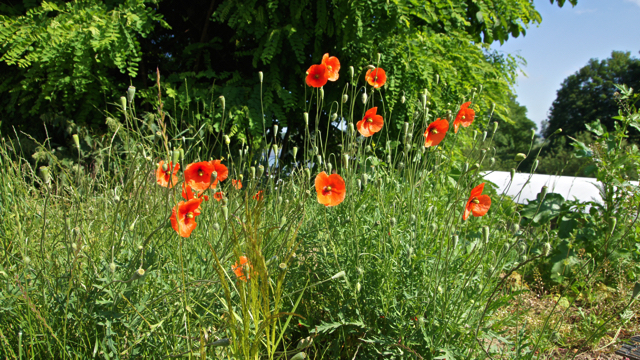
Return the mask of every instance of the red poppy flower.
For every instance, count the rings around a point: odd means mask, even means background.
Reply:
[[[181,166],[177,163],[176,163],[171,174],[172,163],[170,161],[167,166],[162,159],[158,164],[158,167],[156,171],[156,180],[159,185],[165,187],[171,188],[176,185],[178,181],[178,177],[176,175]],[[171,181],[169,180],[171,175]]]
[[[463,220],[467,220],[470,213],[477,217],[484,216],[490,208],[491,204],[491,198],[487,195],[482,195],[482,193],[485,183],[482,183],[471,190],[469,199],[466,204],[463,216]]]
[[[367,71],[365,78],[368,83],[376,89],[382,87],[386,82],[386,73],[384,69],[380,68],[375,68]]]
[[[382,115],[376,115],[377,107],[374,107],[366,111],[364,118],[356,124],[357,128],[361,135],[365,137],[369,137],[382,129],[384,123]]]
[[[319,203],[329,207],[338,205],[345,199],[346,193],[346,187],[345,182],[341,176],[337,174],[328,175],[323,171],[316,176],[315,182],[315,186],[317,193]]]
[[[468,106],[472,103],[470,102],[465,102],[461,107],[453,123],[454,127],[454,132],[457,133],[460,125],[464,127],[468,127],[473,122],[475,115],[475,111]]]
[[[182,237],[189,237],[192,231],[196,228],[197,224],[195,221],[196,216],[200,215],[200,205],[203,200],[201,199],[193,199],[186,202],[180,201],[173,209],[171,219],[172,228]]]
[[[323,63],[318,65],[312,65],[307,71],[306,83],[309,86],[318,88],[323,86],[327,83],[328,79],[327,67]]]
[[[182,186],[182,196],[186,201],[191,200],[195,198],[202,198],[206,201],[210,200],[209,199],[208,195],[200,194],[198,195],[192,191],[191,187],[186,184],[187,183],[183,183]]]
[[[258,201],[263,200],[263,191],[261,190],[262,191],[258,191],[253,197],[253,199],[258,200]]]
[[[224,195],[224,193],[220,191],[221,192],[216,192],[213,196],[215,200],[220,201],[223,199]]]
[[[245,265],[249,263],[248,259],[246,256],[240,256],[239,261],[238,261],[233,265],[232,269],[235,274],[238,278],[239,279],[246,282],[250,277],[250,273],[251,272],[247,271],[245,276]],[[253,267],[249,264],[249,267],[251,268]]]
[[[322,64],[326,66],[327,72],[327,76],[329,81],[336,81],[339,77],[340,63],[337,57],[330,57],[328,53],[325,53],[322,59]]]
[[[232,186],[236,188],[238,190],[242,189],[242,185],[241,180],[237,180],[233,179],[232,182]]]
[[[425,138],[425,147],[429,147],[438,145],[444,138],[449,128],[449,124],[447,120],[441,119],[439,118],[429,125],[424,134]]]
[[[223,181],[227,179],[228,175],[228,168],[220,162],[222,161],[220,160],[215,160],[210,162],[210,163],[213,167],[213,168],[217,175],[216,179],[213,181],[210,187],[215,190],[218,181]]]
[[[193,189],[201,192],[205,190],[210,186],[211,182],[211,175],[214,170],[214,168],[209,161],[202,161],[204,162],[193,163],[188,165],[184,172],[185,182]]]

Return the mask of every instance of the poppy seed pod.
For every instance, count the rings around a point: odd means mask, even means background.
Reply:
[[[366,104],[368,97],[367,93],[365,92],[364,92],[361,97],[363,105],[364,104]]]
[[[263,175],[264,171],[264,167],[263,165],[259,165],[257,171],[257,177],[259,178]]]
[[[484,226],[482,229],[483,242],[488,243],[489,239],[490,230],[488,226]]]
[[[285,263],[280,263],[279,266],[278,266],[281,271],[285,271],[287,267],[287,264]]]
[[[255,179],[256,173],[256,169],[253,165],[251,168],[250,166],[250,170],[251,178],[254,179]]]
[[[222,109],[224,110],[225,108],[226,103],[225,98],[224,96],[220,96],[219,98],[220,100]]]
[[[539,160],[537,159],[536,159],[533,164],[532,167],[531,171],[532,173],[535,172],[539,164]]]
[[[294,148],[292,150],[294,161],[297,155],[298,149],[297,147],[293,147]]]
[[[225,204],[225,206],[222,206],[222,209],[225,220],[228,220],[228,208]]]
[[[259,78],[259,80],[262,85],[263,82],[263,72],[261,71],[258,72]]]
[[[177,164],[179,162],[180,154],[179,150],[173,150],[172,155],[172,160],[173,164]]]
[[[562,129],[560,128],[556,130],[553,134],[554,135],[558,134],[562,132]]]
[[[549,255],[551,250],[551,244],[548,242],[547,242],[543,244],[542,249],[543,256],[545,256],[545,257]]]
[[[515,155],[514,160],[514,161],[519,162],[520,162],[526,159],[526,155],[522,153],[519,153]]]
[[[139,268],[139,269],[135,271],[131,279],[134,280],[135,280],[139,279],[145,275],[145,270],[141,268]]]
[[[127,101],[125,97],[124,96],[120,98],[120,103],[123,111],[126,111],[127,109]]]
[[[136,88],[133,86],[129,86],[126,93],[128,102],[129,102],[130,105],[133,102],[135,94]]]
[[[309,122],[309,116],[308,112],[304,112],[303,115],[304,121],[306,126],[308,126]]]
[[[215,170],[211,172],[211,182],[214,183],[217,179],[218,175],[217,170],[216,172]]]

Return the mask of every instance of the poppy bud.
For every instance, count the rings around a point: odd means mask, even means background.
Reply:
[[[343,166],[345,170],[348,170],[349,162],[349,155],[347,154],[343,154],[342,157]]]
[[[495,103],[492,103],[491,111],[490,113],[491,115],[489,116],[493,115],[494,111],[496,106]]]
[[[278,158],[279,150],[279,148],[277,144],[274,144],[273,147],[273,149],[276,159]]]
[[[536,159],[533,164],[531,171],[532,173],[536,171],[538,164],[539,166],[539,161],[540,160]]]
[[[372,152],[372,149],[370,145],[367,145],[365,148],[365,152],[368,153]]]
[[[488,134],[487,131],[484,131],[483,134],[483,142],[485,142]]]
[[[528,258],[527,255],[522,255],[520,258],[520,262],[524,262],[523,263],[527,261]]]
[[[219,98],[220,100],[222,109],[225,110],[225,107],[226,103],[225,98],[224,96],[220,96]]]
[[[348,126],[349,135],[353,135],[355,132],[354,126],[353,123],[349,123]]]
[[[498,127],[498,122],[496,121],[497,122],[493,122],[492,133],[495,133],[497,131]]]
[[[303,114],[304,122],[305,120],[305,125],[308,126],[309,122],[309,116],[308,112],[304,112]]]
[[[532,129],[531,132],[531,139],[532,141],[535,137],[535,129]]]
[[[112,273],[115,272],[116,268],[116,264],[113,262],[112,261],[109,265],[109,268]]]
[[[250,168],[251,178],[254,179],[255,179],[256,172],[256,168],[253,166],[251,167]]]
[[[301,352],[291,358],[291,360],[302,360],[306,359],[307,355],[305,354],[307,353]]]
[[[217,171],[213,171],[211,174],[211,182],[215,182],[217,179],[218,175]]]
[[[120,98],[120,100],[121,106],[123,111],[126,111],[127,107],[127,100],[124,96]]]
[[[526,159],[526,155],[522,153],[519,153],[515,155],[514,160],[514,161],[519,162],[520,162]]]
[[[463,173],[465,173],[469,171],[469,164],[468,162],[464,164],[463,169]]]
[[[352,66],[349,67],[349,72],[350,76],[352,79],[353,80],[354,75],[355,71],[354,73],[354,67]]]
[[[360,179],[357,179],[357,185],[359,190],[361,191],[362,189],[362,183]]]
[[[346,272],[345,271],[341,271],[337,273],[330,278],[333,280],[338,279],[346,276]]]
[[[347,94],[343,94],[342,99],[342,103],[346,103],[348,100],[348,96]]]
[[[541,189],[540,195],[540,199],[541,201],[544,200],[545,197],[548,192],[548,186],[544,185]]]
[[[367,92],[364,92],[361,97],[363,105],[364,104],[366,104],[368,97],[366,93]]]
[[[439,78],[440,78],[438,73],[437,75],[436,73],[436,84],[439,84]]]
[[[367,174],[363,174],[362,176],[362,180],[364,187],[366,187],[368,183],[368,176]]]
[[[328,169],[329,174],[333,173],[332,172],[332,163],[330,162],[328,163],[326,163],[326,165]]]
[[[172,153],[172,166],[175,167],[175,166],[179,161],[180,152],[178,150],[174,150]]]
[[[316,157],[317,159],[317,163],[319,167],[322,163],[322,159],[321,155],[317,155]]]
[[[507,253],[510,247],[508,243],[505,243],[503,246],[502,251],[506,253],[506,251]]]
[[[515,174],[515,169],[512,168],[510,171],[510,175],[511,181],[513,181]]]
[[[416,220],[417,219],[415,215],[413,214],[411,214],[410,219],[411,223],[414,223]]]
[[[361,291],[361,285],[359,281],[356,285],[356,291],[359,292]]]
[[[331,116],[331,121],[334,122],[335,122],[335,121],[337,118],[337,113],[333,113]]]
[[[520,225],[516,223],[514,223],[511,225],[511,229],[510,229],[513,234],[519,233],[518,232],[520,229]]]
[[[478,163],[476,163],[472,165],[469,169],[469,171],[473,171],[478,169],[480,168],[480,164]]]
[[[39,169],[40,175],[45,184],[50,184],[50,180],[51,180],[50,176],[50,172],[48,167],[46,166],[41,166]]]
[[[262,85],[263,82],[263,72],[261,71],[258,72],[259,78],[259,80]]]
[[[404,104],[406,102],[406,98],[405,95],[402,95],[401,99],[401,103]]]
[[[483,242],[488,243],[489,239],[490,230],[488,226],[484,226],[482,229]]]
[[[179,149],[180,157],[180,161],[182,161],[183,163],[184,159],[184,149],[182,148]]]
[[[283,216],[280,221],[280,226],[278,227],[283,228],[286,223],[286,217]],[[279,197],[281,203],[281,197]]]
[[[428,95],[425,94],[421,95],[421,96],[423,107],[425,107],[426,109],[427,103],[427,96]]]
[[[77,251],[78,247],[76,243],[72,243],[71,246],[72,250],[75,252]]]
[[[297,147],[293,147],[292,152],[294,160],[295,160],[295,159],[297,155],[298,149]]]
[[[387,163],[390,164],[392,160],[392,158],[390,154],[388,154],[387,157]]]
[[[389,221],[390,227],[395,227],[397,223],[397,221],[395,217],[391,217]]]
[[[310,179],[310,170],[309,168],[305,168],[305,172],[307,179]]]
[[[228,220],[228,207],[226,206],[222,206],[222,209],[225,220]]]
[[[452,240],[452,247],[454,250],[457,246],[459,242],[459,236],[457,235],[453,235]]]
[[[551,250],[551,244],[548,242],[547,242],[543,244],[542,249],[543,256],[548,256]]]
[[[218,223],[214,223],[213,225],[213,229],[216,231],[220,231],[220,225]]]
[[[400,162],[399,164],[398,162],[398,169],[401,170],[404,168],[404,162]]]
[[[474,142],[477,138],[478,133],[479,133],[478,131],[474,131],[473,134],[474,134],[473,138]]]
[[[558,134],[562,132],[562,129],[560,128],[556,130],[553,134],[554,135]]]
[[[495,159],[496,158],[492,157],[490,159],[490,167],[493,167],[495,163]]]
[[[320,98],[322,101],[324,98],[324,90],[322,86],[319,90]]]
[[[228,135],[224,135],[224,140],[226,145],[229,145],[230,143],[230,139]]]

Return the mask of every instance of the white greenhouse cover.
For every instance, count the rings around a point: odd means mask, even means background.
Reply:
[[[512,197],[516,203],[527,204],[527,200],[535,200],[542,187],[546,185],[549,193],[557,193],[563,196],[565,200],[572,200],[576,199],[582,202],[591,201],[602,203],[602,199],[598,188],[600,183],[595,178],[591,178],[537,174],[521,173],[516,173],[514,179],[513,184],[509,187],[510,179],[510,173],[503,171],[483,172],[484,178],[498,187],[497,193],[504,193]],[[637,181],[632,183],[637,185]]]

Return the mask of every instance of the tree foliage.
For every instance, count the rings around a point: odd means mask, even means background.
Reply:
[[[543,135],[547,137],[554,133],[557,129],[561,128],[564,134],[574,137],[579,133],[587,130],[585,125],[599,119],[609,131],[613,131],[614,123],[613,117],[618,115],[618,106],[614,100],[616,89],[614,84],[626,84],[635,89],[640,88],[640,59],[632,58],[629,52],[623,52],[613,51],[611,57],[603,60],[591,59],[586,66],[564,80],[551,107],[548,119],[543,128]],[[630,133],[631,139],[636,143],[640,138],[640,133],[632,129]]]
[[[444,103],[444,98],[470,99],[475,88],[482,90],[475,99],[480,114],[495,102],[497,115],[505,119],[507,102],[517,66],[516,58],[489,50],[489,44],[525,34],[528,26],[542,20],[530,1],[488,0],[484,1],[414,0],[376,1],[305,0],[195,1],[85,0],[74,2],[30,2],[0,6],[1,91],[10,95],[0,99],[4,124],[23,125],[43,115],[48,119],[61,119],[60,123],[103,124],[104,110],[115,111],[113,104],[129,84],[136,85],[148,111],[156,104],[155,71],[157,66],[163,75],[161,83],[171,119],[201,117],[210,133],[226,133],[243,140],[259,139],[272,124],[288,127],[287,137],[294,137],[303,130],[301,109],[309,106],[309,90],[304,84],[305,70],[327,52],[341,59],[343,68],[339,82],[325,87],[325,104],[340,100],[344,85],[352,80],[347,76],[347,66],[355,66],[357,76],[361,76],[363,67],[378,61],[388,71],[389,81],[383,90],[385,115],[401,114],[391,129],[399,129],[404,121],[408,121],[424,89],[433,89],[437,81],[446,84],[444,92],[429,94],[434,108],[454,109],[456,104]],[[226,97],[228,121],[224,122],[213,101],[219,94]],[[264,84],[258,82],[257,71],[264,72]],[[403,93],[410,100],[404,105],[399,101]],[[320,122],[329,122],[328,114],[321,114]]]

